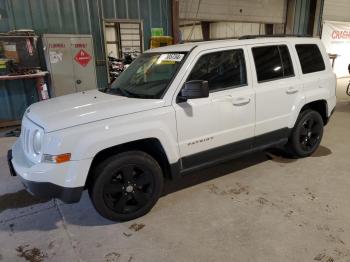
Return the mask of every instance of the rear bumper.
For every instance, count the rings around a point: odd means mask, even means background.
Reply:
[[[334,96],[327,100],[327,107],[328,105],[327,112],[327,118],[325,124],[325,125],[328,124],[328,123],[330,119],[334,113],[336,108],[336,97]]]
[[[61,171],[69,171],[60,168],[54,169],[48,169],[41,168],[40,172],[34,169],[35,166],[30,167],[25,164],[18,155],[13,155],[14,150],[9,150],[7,156],[8,163],[11,175],[16,176],[20,179],[27,191],[33,195],[46,199],[57,198],[61,200],[66,203],[74,203],[79,201],[81,197],[82,191],[84,190],[84,186],[70,187],[59,185],[48,179],[58,176],[64,176],[68,175]],[[34,180],[38,178],[38,177],[42,177],[42,181]],[[14,151],[18,154],[18,150]]]

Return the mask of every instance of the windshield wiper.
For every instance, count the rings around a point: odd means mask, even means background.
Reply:
[[[128,93],[128,97],[135,98],[142,98],[142,96],[138,94],[130,92],[131,91],[123,90],[127,95]]]
[[[135,93],[130,91],[123,88],[118,87],[114,88],[109,87],[106,92],[114,94],[119,94],[126,97],[133,98],[141,98],[156,99],[158,95],[154,94],[149,94]],[[141,88],[139,87],[143,86],[147,85],[147,88],[152,88],[159,85],[161,85],[166,81],[161,81],[157,80],[159,81],[145,82],[141,83],[143,84],[131,85],[127,86],[132,89]]]
[[[130,97],[139,98],[152,99],[156,99],[156,96],[155,95],[143,94],[139,94],[133,93],[129,91],[128,92],[130,95]]]
[[[111,89],[113,88],[110,87],[108,87],[105,89],[106,93],[113,94],[117,94],[122,96],[129,97],[128,91],[127,93],[124,89],[118,88]]]

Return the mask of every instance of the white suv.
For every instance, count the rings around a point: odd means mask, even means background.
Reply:
[[[243,40],[230,40],[183,44],[149,50],[138,57],[110,88],[102,91],[95,90],[59,97],[31,105],[23,117],[21,135],[8,154],[9,163],[13,175],[18,175],[29,192],[42,197],[56,197],[68,203],[79,201],[83,190],[87,188],[95,208],[103,216],[112,220],[129,220],[144,215],[154,206],[161,194],[164,180],[179,178],[185,173],[255,151],[283,145],[293,157],[305,157],[311,155],[319,146],[323,132],[323,127],[328,121],[335,107],[336,101],[335,91],[336,79],[324,48],[319,39],[307,38],[281,38],[255,38]]]

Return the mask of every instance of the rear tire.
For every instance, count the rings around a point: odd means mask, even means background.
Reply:
[[[287,145],[287,151],[294,157],[306,157],[312,155],[316,151],[320,144],[323,135],[323,131],[324,123],[322,118],[320,114],[313,110],[308,109],[301,112],[292,131],[289,141]]]
[[[149,155],[140,151],[129,151],[112,156],[99,164],[95,169],[93,175],[93,181],[89,188],[89,194],[95,208],[99,214],[108,219],[115,221],[125,221],[135,219],[144,215],[149,212],[156,203],[162,193],[163,185],[163,174],[158,162]]]

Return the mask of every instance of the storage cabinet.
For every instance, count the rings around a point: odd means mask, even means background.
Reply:
[[[92,35],[71,35],[51,34],[47,34],[43,36],[43,43],[46,63],[51,76],[52,86],[52,96],[59,96],[97,88],[96,73],[94,53]]]

